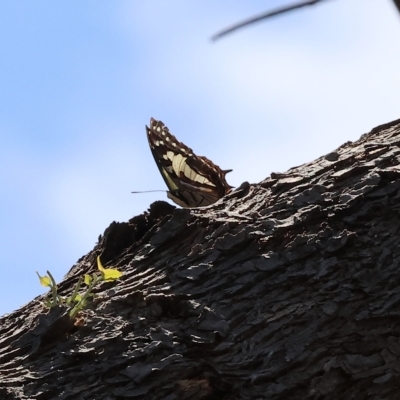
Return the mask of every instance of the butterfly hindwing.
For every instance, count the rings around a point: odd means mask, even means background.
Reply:
[[[206,206],[215,202],[229,192],[231,187],[227,183],[225,179],[225,174],[230,171],[224,171],[205,157],[195,155],[191,149],[176,139],[162,122],[151,118],[150,123],[150,127],[146,127],[148,139],[151,151],[162,176],[169,189],[168,197],[182,207],[195,207]]]

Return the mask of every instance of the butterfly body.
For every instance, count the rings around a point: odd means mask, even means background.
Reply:
[[[170,133],[168,129],[162,122],[151,118],[150,123],[150,127],[146,127],[147,135],[151,151],[163,178],[169,189],[167,196],[174,202],[183,207],[200,207],[212,204],[218,200],[230,191],[232,187],[225,181],[225,175],[232,170],[222,170],[210,160],[205,157],[195,155],[192,150],[184,144],[178,141],[175,136]]]

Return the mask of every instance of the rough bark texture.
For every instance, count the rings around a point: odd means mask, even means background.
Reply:
[[[257,185],[245,184],[212,206],[201,209],[175,209],[163,202],[155,202],[148,212],[125,223],[112,223],[91,252],[78,261],[60,285],[61,293],[70,293],[80,274],[95,270],[95,259],[100,253],[104,265],[117,267],[125,272],[120,282],[103,284],[98,292],[100,297],[72,323],[61,308],[47,314],[39,298],[0,320],[0,399],[170,399],[400,399],[400,120],[374,129],[354,143],[348,142],[332,153],[282,174],[276,174]]]

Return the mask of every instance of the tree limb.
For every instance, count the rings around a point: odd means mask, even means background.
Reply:
[[[212,36],[212,40],[216,40],[227,34],[232,32],[243,27],[254,23],[262,20],[268,18],[281,14],[301,8],[307,6],[311,6],[325,0],[309,0],[302,3],[298,3],[271,11],[250,18],[232,26]],[[400,0],[394,0],[395,2],[400,3]]]
[[[393,0],[393,1],[399,12],[400,14],[400,0]]]
[[[278,15],[301,8],[307,6],[311,6],[325,0],[309,0],[302,3],[298,3],[271,11],[255,16],[243,21],[236,24],[212,36],[212,40],[216,40],[236,30],[259,21]],[[393,0],[393,2],[400,14],[400,0]]]

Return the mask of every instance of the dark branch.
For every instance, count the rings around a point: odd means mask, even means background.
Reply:
[[[243,21],[228,28],[216,34],[212,38],[212,40],[216,40],[227,34],[232,32],[243,27],[254,23],[262,20],[268,18],[281,14],[294,10],[307,6],[311,6],[325,0],[309,0],[302,3],[298,3],[271,11],[266,13],[263,13],[259,15]],[[400,0],[393,0],[396,2],[400,2]]]
[[[400,14],[400,0],[393,0],[393,1],[399,12]]]

